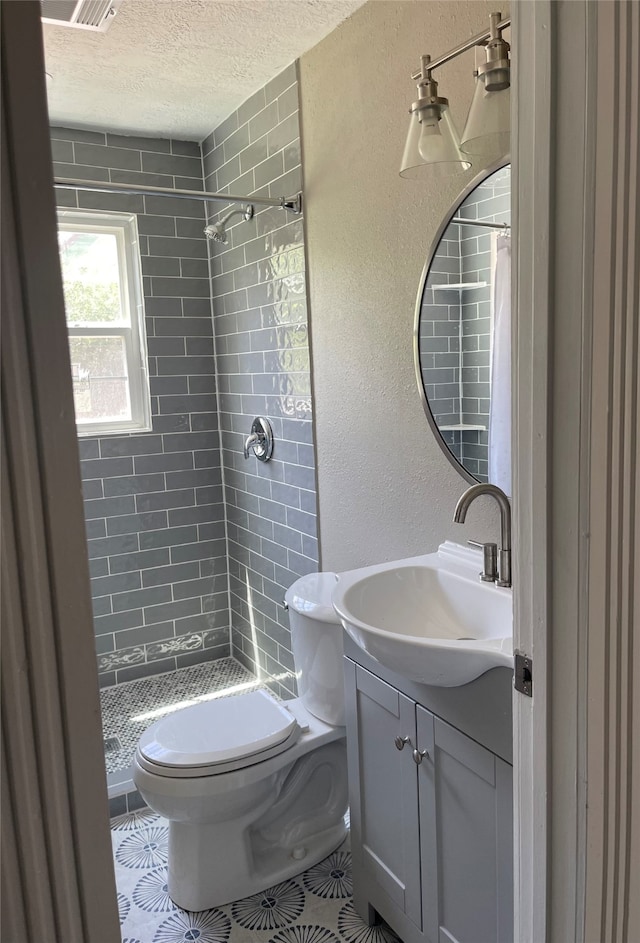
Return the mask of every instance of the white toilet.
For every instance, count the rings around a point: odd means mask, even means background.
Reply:
[[[341,627],[330,603],[336,574],[320,573],[300,578],[286,593],[300,697],[281,703],[263,690],[206,701],[168,715],[151,726],[140,739],[134,761],[134,782],[148,805],[169,821],[168,890],[176,905],[191,912],[208,909],[254,894],[310,867],[332,852],[346,837],[347,784]]]

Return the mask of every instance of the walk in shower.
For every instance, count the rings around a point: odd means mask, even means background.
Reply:
[[[125,136],[104,131],[51,128],[55,178],[86,183],[57,188],[58,206],[63,212],[131,215],[138,231],[152,428],[143,432],[81,435],[79,441],[92,586],[96,648],[103,700],[111,797],[129,791],[128,764],[138,731],[162,711],[195,698],[265,684],[282,697],[296,693],[288,624],[282,601],[285,589],[299,576],[317,569],[316,500],[302,218],[295,198],[301,187],[297,78],[291,65],[200,142]],[[243,456],[243,443],[256,416],[267,416],[274,431],[274,455],[267,464]],[[261,194],[229,219],[229,205],[157,190]],[[208,238],[203,231],[225,219],[226,241]],[[280,195],[290,197],[290,211],[281,207]]]

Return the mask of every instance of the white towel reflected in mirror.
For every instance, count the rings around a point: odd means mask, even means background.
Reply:
[[[502,489],[507,495],[511,495],[511,273],[511,240],[509,236],[497,235],[496,240],[496,262],[494,272],[492,332],[491,399],[489,426],[489,481]]]

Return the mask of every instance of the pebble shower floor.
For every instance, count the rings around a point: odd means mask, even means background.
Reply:
[[[323,861],[298,876],[283,882],[263,892],[225,906],[201,912],[183,911],[174,905],[167,893],[166,874],[168,823],[149,809],[117,817],[111,823],[120,916],[123,943],[400,943],[396,935],[385,926],[367,927],[352,909],[351,859],[347,840],[343,846]]]

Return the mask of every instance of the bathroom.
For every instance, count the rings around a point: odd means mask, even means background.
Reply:
[[[93,593],[98,672],[104,698],[113,700],[114,725],[104,736],[123,737],[118,712],[136,716],[140,732],[159,715],[171,677],[187,671],[195,681],[171,695],[176,703],[189,703],[217,661],[225,664],[218,689],[234,693],[266,686],[285,699],[297,693],[284,592],[296,579],[319,570],[337,573],[432,552],[444,541],[502,541],[496,504],[479,498],[463,526],[453,522],[454,507],[470,483],[433,435],[416,382],[413,339],[416,303],[431,245],[467,186],[493,159],[428,184],[399,178],[398,171],[421,54],[440,55],[488,27],[489,3],[435,2],[336,4],[336,23],[320,38],[297,52],[231,111],[189,135],[162,124],[151,108],[136,126],[118,127],[93,119],[51,120],[55,177],[116,184],[289,197],[303,190],[303,215],[256,205],[253,218],[228,221],[229,244],[206,238],[201,230],[226,216],[228,207],[193,200],[65,189],[55,195],[70,226],[76,209],[136,215],[141,247],[153,428],[133,435],[79,437]],[[438,73],[456,125],[461,129],[473,95],[473,50],[448,62]],[[243,446],[256,416],[268,416],[274,433],[274,457],[265,464],[243,457]],[[129,778],[118,768],[116,743],[108,778],[112,813],[126,816],[140,807]],[[119,686],[146,684],[145,703],[126,703]],[[64,91],[64,79],[51,64],[50,100]],[[363,924],[358,939],[376,941],[389,931]],[[74,33],[68,30],[56,53],[68,56]],[[134,938],[131,903],[122,930]],[[348,95],[335,96],[336,87],[358,94],[358,108]],[[256,138],[268,152],[248,153]],[[126,17],[126,2],[111,28]]]
[[[241,212],[227,221],[227,243],[205,238],[203,230],[245,204],[228,206],[163,196],[57,189],[62,230],[73,242],[62,250],[67,295],[74,290],[78,222],[91,222],[86,212],[135,213],[140,241],[152,418],[149,433],[90,435],[80,424],[80,447],[104,733],[112,817],[138,808],[142,801],[132,781],[133,749],[147,726],[170,710],[229,690],[238,693],[266,686],[285,699],[297,694],[284,593],[298,578],[318,570],[317,486],[322,487],[322,468],[316,469],[312,416],[318,398],[325,399],[321,370],[315,365],[312,397],[309,345],[308,293],[312,293],[313,222],[295,214],[256,203],[251,220]],[[202,117],[195,141],[139,137],[148,125],[132,125],[138,114],[119,119],[136,135],[125,136],[110,127],[67,128],[56,116],[67,107],[60,55],[73,56],[73,41],[97,42],[87,34],[45,25],[51,83],[52,141],[55,178],[285,197],[308,189],[301,167],[304,59],[286,67],[213,128]],[[273,430],[274,454],[268,463],[242,457],[254,417],[267,416]],[[345,383],[357,379],[335,352],[354,347],[333,328],[331,339],[314,336],[316,358],[326,350]],[[332,223],[338,256],[350,251],[342,247],[346,209]],[[464,58],[454,74],[470,100],[473,89]],[[426,262],[432,236],[424,234],[420,272]],[[120,12],[104,38],[108,40],[124,18]],[[420,183],[398,179],[397,186],[415,190]],[[351,558],[348,568],[379,559]],[[325,548],[322,569],[335,569]],[[482,30],[478,9],[471,34]],[[75,356],[78,372],[84,368],[81,349]],[[464,176],[473,179],[483,168],[477,165]],[[322,426],[316,418],[320,452]],[[86,326],[80,311],[77,332]]]

